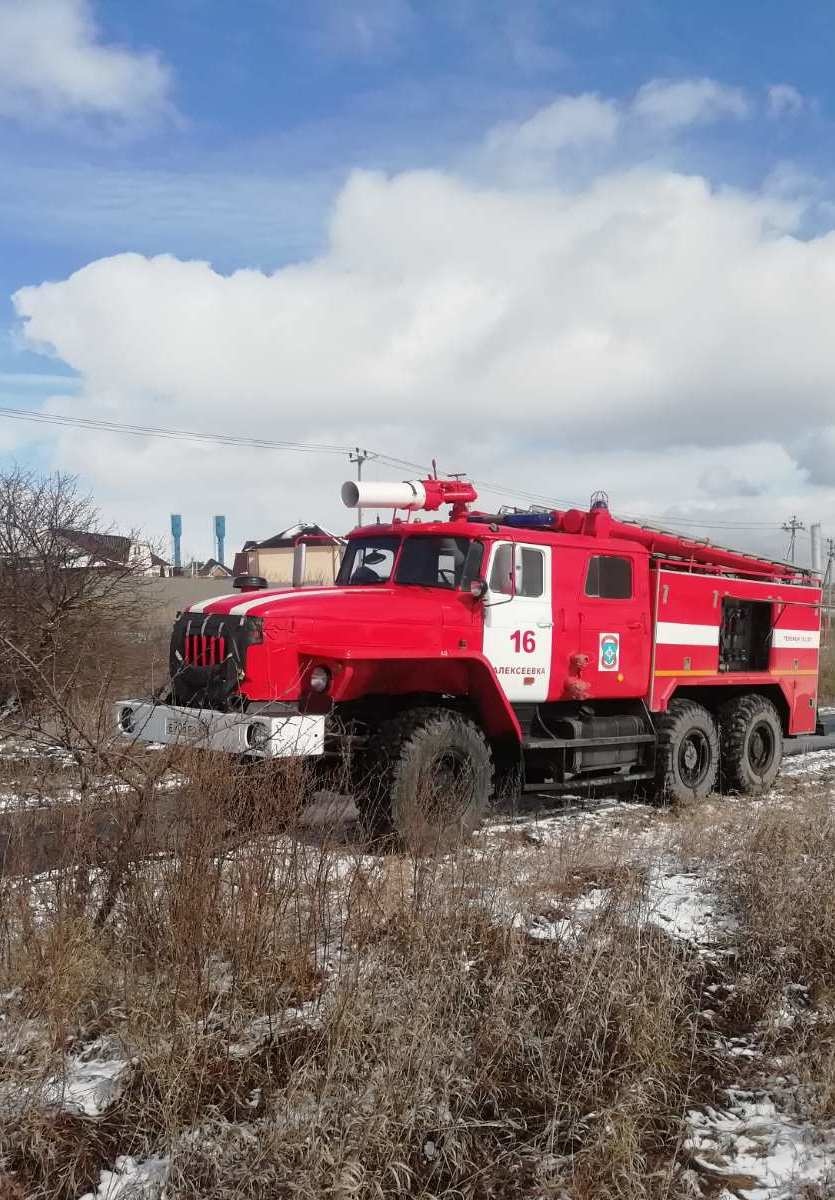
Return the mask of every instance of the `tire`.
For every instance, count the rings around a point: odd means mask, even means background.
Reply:
[[[705,799],[715,788],[719,765],[719,739],[716,724],[710,712],[700,704],[688,700],[679,699],[671,701],[666,713],[656,715],[655,722],[657,735],[655,797],[660,803],[679,803]]]
[[[774,704],[766,697],[756,694],[747,694],[728,701],[719,711],[720,751],[720,783],[724,791],[753,795],[760,794],[771,787],[779,771],[783,752],[783,734],[781,721]]]
[[[363,763],[362,782],[355,798],[365,830],[374,837],[393,832],[403,846],[418,854],[447,849],[475,831],[488,810],[493,787],[493,763],[490,747],[478,726],[464,715],[439,707],[421,707],[407,710],[381,724],[373,739],[373,747]]]

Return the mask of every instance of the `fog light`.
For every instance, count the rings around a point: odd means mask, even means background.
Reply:
[[[246,731],[246,739],[248,747],[252,749],[263,749],[269,740],[270,734],[269,726],[264,724],[255,722],[248,725]]]
[[[331,673],[325,666],[318,666],[313,668],[310,674],[309,683],[311,690],[318,693],[322,693],[326,692],[330,685],[331,679]]]
[[[120,730],[124,733],[131,733],[135,731],[134,712],[132,708],[126,706],[121,709],[119,714],[118,723]]]

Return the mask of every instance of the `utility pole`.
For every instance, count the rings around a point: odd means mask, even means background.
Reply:
[[[783,524],[782,529],[790,534],[790,538],[788,550],[788,555],[789,561],[793,564],[795,563],[796,543],[797,533],[800,531],[805,531],[805,526],[794,514],[789,521]]]
[[[826,542],[827,556],[827,563],[823,581],[823,592],[826,599],[826,607],[827,629],[832,618],[833,592],[833,573],[835,570],[835,538],[829,537]]]
[[[366,450],[355,447],[354,451],[349,454],[349,462],[357,464],[357,482],[360,483],[362,479],[362,471],[363,465],[372,455]],[[357,511],[358,520],[357,521],[358,526],[362,526],[363,522],[363,510],[361,506],[358,506]]]

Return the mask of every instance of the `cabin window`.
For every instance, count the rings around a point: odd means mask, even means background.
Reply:
[[[406,585],[455,589],[460,587],[470,545],[470,539],[444,536],[412,535],[405,538],[397,566],[395,577],[397,583]]]
[[[587,571],[585,593],[586,597],[615,600],[632,599],[632,559],[625,557],[610,555],[595,555],[590,558]]]
[[[499,594],[512,595],[513,587],[514,546],[508,542],[498,546],[495,552],[492,564],[489,581],[489,587],[491,591]]]
[[[544,556],[542,551],[520,546],[518,555],[517,574],[517,595],[529,597],[538,597],[543,595],[544,589]]]
[[[336,580],[339,585],[368,585],[385,583],[389,580],[401,539],[393,536],[381,535],[349,540]]]
[[[544,555],[541,550],[509,543],[499,545],[495,553],[490,574],[489,586],[491,591],[499,594],[510,595],[514,594],[525,597],[538,597],[543,595],[545,590]],[[515,589],[512,583],[515,575]]]

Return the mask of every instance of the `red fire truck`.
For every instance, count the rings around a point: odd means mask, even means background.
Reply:
[[[342,492],[347,506],[395,509],[391,522],[356,528],[350,535],[335,587],[268,590],[261,579],[241,578],[233,594],[195,603],[176,617],[171,644],[171,685],[161,701],[124,701],[117,706],[117,724],[126,737],[165,743],[184,741],[256,759],[302,756],[322,764],[349,761],[356,801],[369,824],[403,829],[418,816],[443,833],[472,830],[501,785],[567,791],[586,786],[639,785],[663,799],[702,798],[715,789],[755,793],[770,787],[779,769],[785,739],[816,731],[822,583],[811,571],[613,518],[602,495],[585,511],[486,513],[473,509],[477,494],[467,481],[429,479],[402,484],[346,483]],[[448,518],[417,516],[451,506]]]

